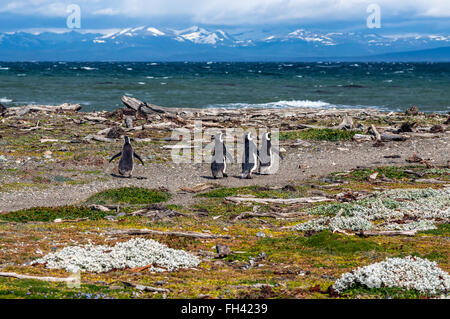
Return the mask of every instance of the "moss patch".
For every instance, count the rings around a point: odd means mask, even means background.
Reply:
[[[102,205],[109,204],[149,204],[163,202],[168,200],[172,195],[168,192],[157,189],[150,189],[134,187],[124,187],[122,188],[112,189],[100,192],[95,194],[89,198],[84,202],[87,204],[98,204]]]
[[[332,141],[351,140],[356,133],[357,132],[332,129],[324,129],[308,128],[310,129],[295,131],[290,131],[280,132],[279,139],[283,141],[291,139],[315,140],[326,141]]]
[[[46,222],[53,221],[58,218],[67,219],[88,218],[92,220],[96,220],[101,218],[107,215],[106,213],[90,209],[86,207],[70,206],[61,206],[59,207],[39,207],[22,210],[0,215],[0,219],[13,222],[22,222],[20,223],[35,221],[41,221]]]

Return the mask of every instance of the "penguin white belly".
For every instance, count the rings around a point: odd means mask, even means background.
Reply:
[[[250,171],[250,172],[254,172],[252,171],[256,170],[257,166],[257,155],[255,152],[253,155],[253,166]]]
[[[226,163],[226,159],[224,156],[223,161],[224,168],[223,169],[223,173],[226,173],[227,164]]]

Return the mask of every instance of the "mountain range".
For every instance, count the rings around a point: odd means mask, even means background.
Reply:
[[[285,28],[260,30],[236,29],[228,30],[195,26],[183,29],[164,28],[149,26],[142,26],[133,28],[127,28],[107,34],[93,33],[85,33],[76,31],[64,32],[42,32],[38,33],[20,32],[0,33],[0,61],[174,61],[315,61],[319,60],[362,61],[450,61],[450,34],[424,35],[411,34],[401,35],[379,35],[372,30],[364,32],[320,32],[294,28]]]

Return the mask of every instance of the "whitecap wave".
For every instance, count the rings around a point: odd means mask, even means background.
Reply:
[[[9,70],[9,67],[0,67],[0,70]]]
[[[14,101],[11,99],[9,99],[5,97],[1,98],[0,99],[0,103],[8,103]]]
[[[80,68],[82,69],[90,71],[93,70],[98,70],[98,68],[95,68],[84,66],[82,67]]]
[[[236,103],[220,104],[208,105],[207,108],[329,108],[335,106],[326,102],[320,101],[300,100],[282,101],[273,102],[265,103],[257,103],[253,104],[249,103]]]

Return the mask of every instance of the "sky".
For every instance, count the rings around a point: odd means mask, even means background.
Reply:
[[[450,34],[450,0],[125,0],[66,0],[62,1],[50,0],[0,0],[0,32],[39,29],[66,29],[67,9],[70,4],[80,5],[81,11],[82,30],[89,32],[94,29],[105,33],[112,29],[143,25],[162,26],[176,26],[203,25],[226,26],[231,28],[242,27],[273,27],[287,25],[307,27],[314,29],[339,32],[365,29],[367,16],[371,14],[366,11],[369,4],[378,4],[381,10],[382,31],[390,33],[413,33],[436,32]]]

